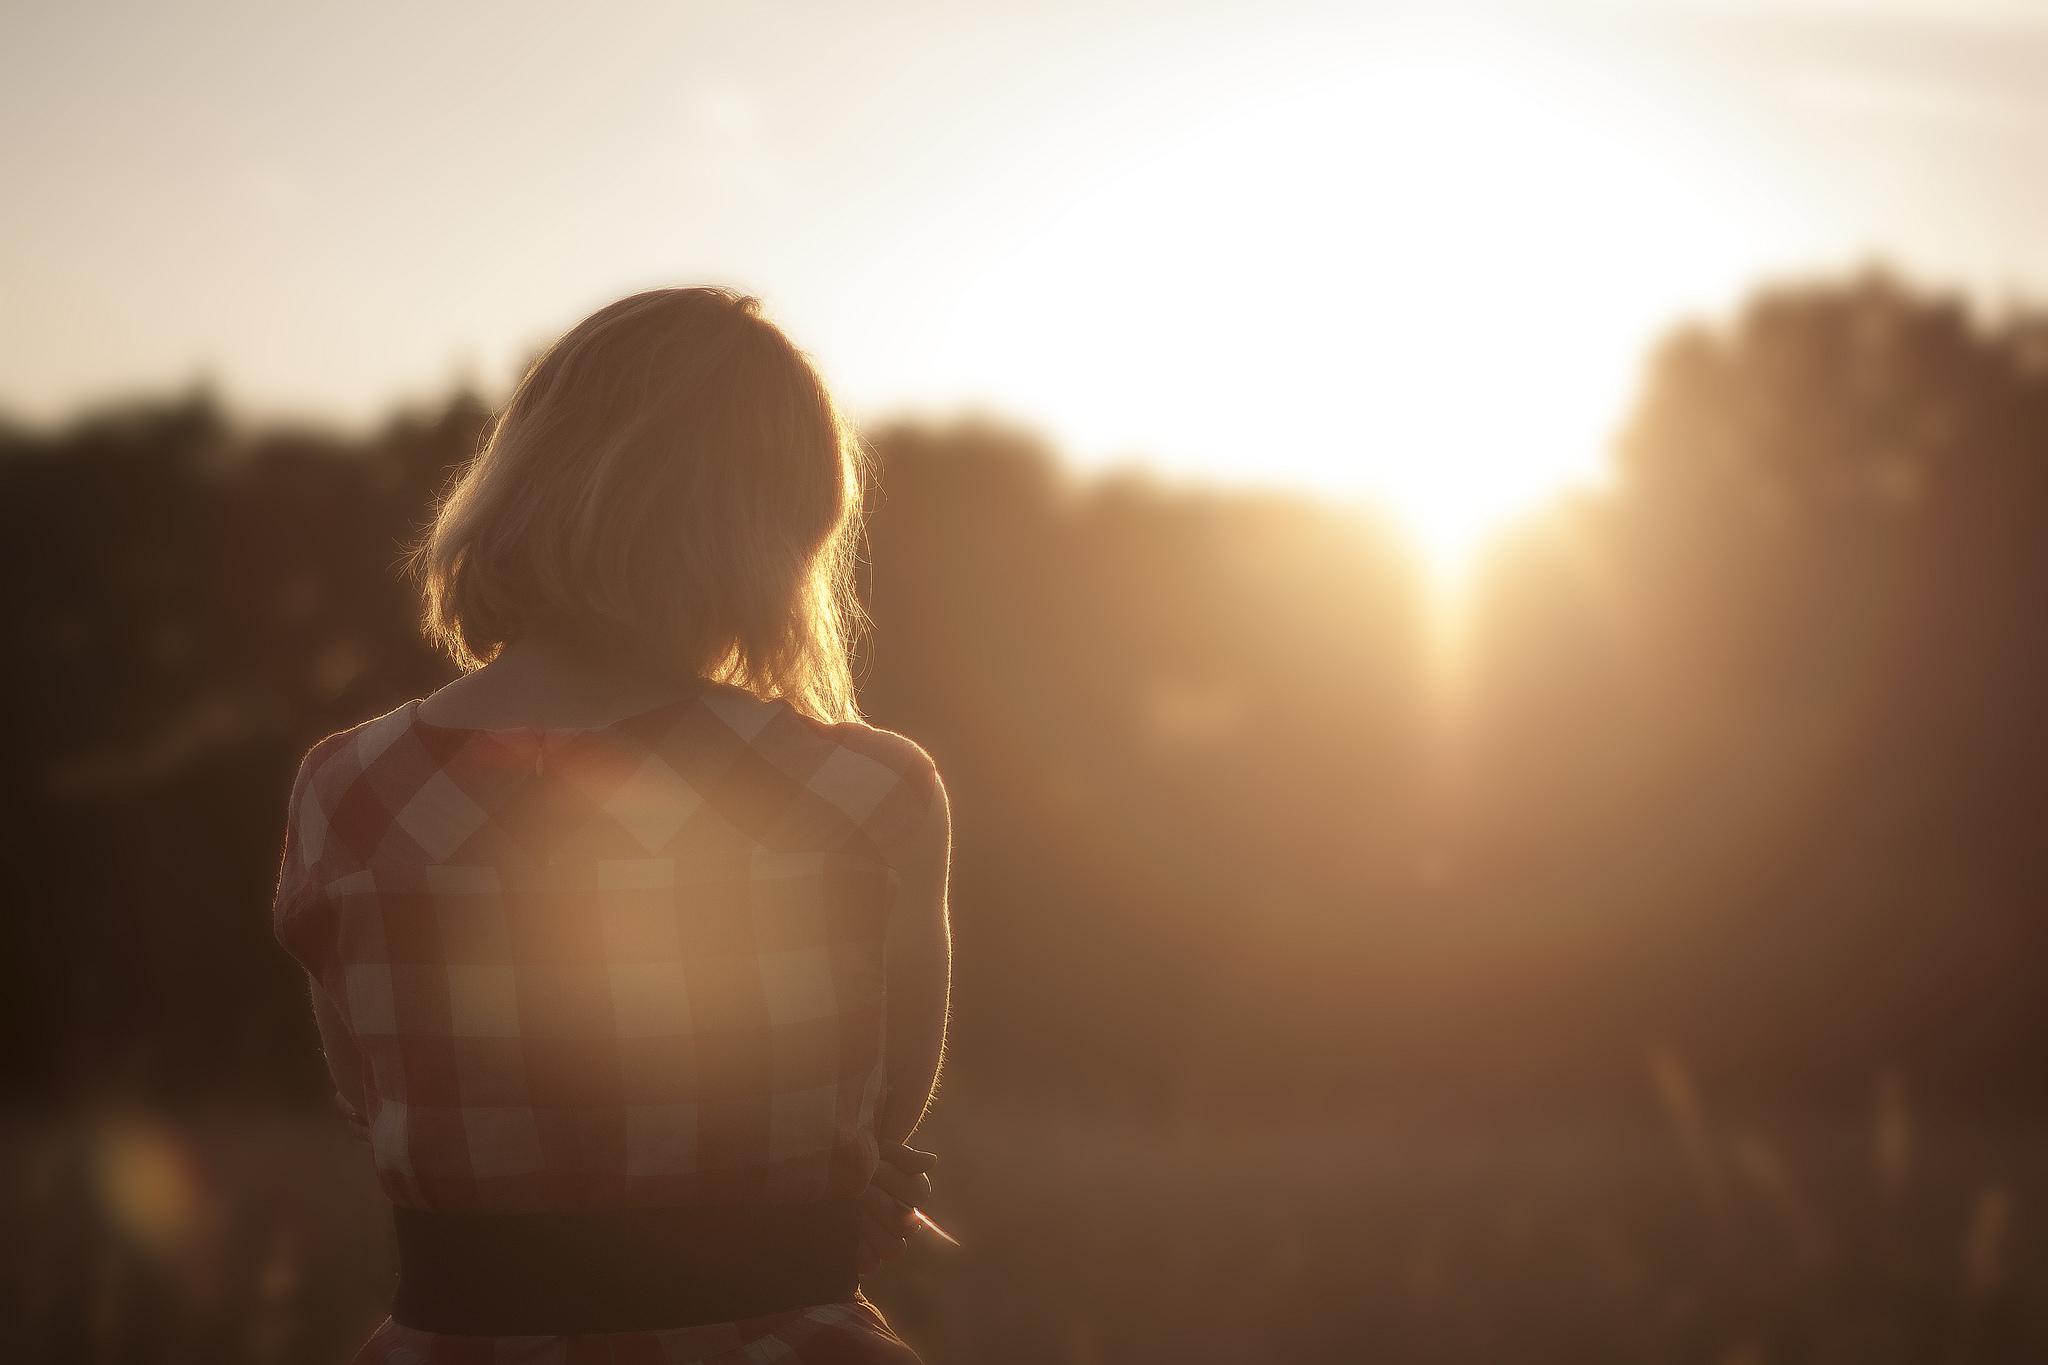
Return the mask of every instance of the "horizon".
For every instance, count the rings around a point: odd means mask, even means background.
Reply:
[[[827,1081],[842,1102],[903,1081],[895,1004],[944,1025],[931,1213],[968,1251],[915,1245],[861,1295],[929,1365],[1343,1360],[2048,1361],[2047,955],[2048,691],[2048,175],[2048,0],[784,0],[286,8],[239,0],[23,2],[0,19],[0,505],[15,738],[0,759],[10,863],[1,1206],[27,1268],[0,1321],[28,1358],[243,1364],[381,1359],[410,1319],[385,1193],[432,1213],[738,1197],[734,1140],[817,1137]],[[688,283],[746,285],[829,383],[867,459],[851,527],[773,475],[791,451],[742,439],[789,396],[672,344],[705,331],[631,328],[569,382],[623,390],[540,444],[536,477],[463,513],[447,499],[544,345],[624,292]],[[463,1320],[465,1331],[568,1327],[555,1354],[725,1351],[720,1307],[619,1320],[594,1299],[577,1322]],[[550,666],[486,668],[487,735],[388,722],[550,622],[591,639]],[[708,676],[764,702],[672,708]],[[438,525],[445,592],[413,573]]]
[[[2028,5],[1910,0],[1405,3],[1016,5],[714,6],[680,14],[634,0],[585,17],[465,6],[421,16],[394,5],[342,20],[202,2],[107,22],[91,8],[45,5],[18,14],[0,75],[0,137],[17,171],[0,276],[0,410],[45,426],[94,403],[212,383],[240,412],[356,430],[460,388],[503,393],[526,357],[596,306],[638,288],[681,282],[737,284],[759,294],[863,424],[984,413],[1041,434],[1077,472],[1138,466],[1172,483],[1298,491],[1390,509],[1442,576],[1565,490],[1598,485],[1652,345],[1681,326],[1722,321],[1762,286],[1855,273],[1872,263],[1983,308],[2048,294],[2048,243],[2026,225],[2048,209],[2048,185],[2029,173],[2048,149],[2048,18]]]
[[[1046,459],[1057,475],[1084,490],[1133,479],[1164,496],[1273,498],[1310,504],[1362,521],[1409,559],[1441,649],[1456,655],[1468,596],[1498,554],[1520,536],[1587,498],[1601,499],[1616,491],[1613,441],[1602,444],[1595,464],[1491,521],[1448,557],[1432,546],[1395,501],[1369,489],[1345,491],[1209,468],[1180,466],[1139,449],[1085,457],[1031,415],[968,402],[952,408],[909,406],[847,414],[865,441],[905,428],[946,438],[983,432],[1020,440]],[[31,417],[0,406],[0,427],[50,440],[99,419],[200,401],[244,440],[296,433],[351,443],[370,441],[395,424],[435,420],[468,399],[494,413],[510,397],[531,358],[490,386],[473,373],[451,374],[439,388],[416,386],[395,395],[380,408],[345,416],[253,402],[216,373],[197,372],[178,382],[91,394],[61,413]],[[1886,260],[1868,260],[1836,270],[1817,270],[1759,279],[1723,308],[1677,315],[1642,348],[1625,405],[1615,415],[1616,436],[1640,400],[1659,346],[1691,331],[1721,336],[1761,299],[1809,290],[1836,291],[1869,282],[1895,286],[1911,297],[1961,309],[1974,329],[1994,329],[2035,316],[2048,322],[2048,297],[1990,297],[1936,281]]]

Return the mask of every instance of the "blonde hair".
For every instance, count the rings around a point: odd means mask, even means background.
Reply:
[[[724,289],[659,289],[625,298],[595,313],[562,337],[527,372],[478,454],[449,489],[413,562],[425,596],[425,632],[467,670],[483,665],[511,640],[537,627],[563,630],[618,657],[746,688],[831,723],[858,718],[848,654],[862,616],[853,589],[863,471],[859,446],[814,367],[761,312],[758,300]]]

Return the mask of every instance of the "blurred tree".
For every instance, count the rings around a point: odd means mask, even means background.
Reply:
[[[1621,448],[1617,486],[1532,525],[1494,555],[1448,676],[1413,571],[1382,527],[1306,500],[1170,490],[1129,474],[1079,483],[1032,437],[988,425],[880,429],[866,591],[878,626],[861,666],[869,715],[932,748],[956,798],[960,967],[954,1084],[1160,1110],[1321,1103],[1365,1087],[1499,1095],[1637,1086],[1643,1038],[1670,1036],[1715,1082],[1803,1091],[1894,1062],[1953,1099],[2039,1108],[2034,1052],[2048,1034],[2041,975],[2048,662],[2038,603],[2048,578],[2048,321],[1991,321],[1875,276],[1763,293],[1728,326],[1684,328],[1655,357]],[[264,917],[292,768],[310,742],[430,690],[450,673],[420,642],[401,560],[449,473],[475,449],[489,417],[473,397],[359,438],[238,428],[203,396],[91,415],[54,434],[0,428],[0,535],[15,741],[0,754],[0,838],[13,875],[0,950],[7,1091],[52,1097],[111,1086],[164,1095],[319,1093],[299,986]]]
[[[1473,830],[1498,903],[1518,884],[1529,919],[1608,924],[1624,940],[1634,990],[1615,990],[1601,1026],[1675,1030],[1730,1069],[1788,1081],[1866,1064],[1873,1054],[1915,1059],[1956,1087],[2041,1102],[2040,1082],[2022,1062],[2048,1024],[2040,991],[2042,861],[2032,832],[2048,814],[2047,732],[2034,712],[2048,675],[2038,604],[2048,580],[2048,384],[2035,320],[1988,324],[1875,273],[1845,284],[1764,293],[1726,330],[1685,329],[1658,354],[1622,449],[1618,493],[1519,547],[1497,578],[1480,627],[1480,759],[1470,782],[1488,809]],[[1607,967],[1596,954],[1565,979]]]

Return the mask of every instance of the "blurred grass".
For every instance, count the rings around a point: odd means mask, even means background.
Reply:
[[[933,1213],[968,1246],[960,1253],[922,1242],[868,1291],[931,1364],[1113,1361],[1698,1362],[1702,1365],[1774,1365],[1779,1362],[1995,1362],[2048,1359],[2048,1246],[2037,1217],[2048,1182],[2048,1135],[2029,1127],[1915,1126],[1882,1087],[1873,1118],[1698,1123],[1690,1134],[1653,1111],[1537,1121],[1351,1115],[1307,1123],[1138,1122],[950,1103],[927,1136],[943,1156]],[[4,1124],[6,1298],[0,1336],[20,1360],[343,1362],[382,1316],[394,1270],[386,1213],[358,1148],[323,1114],[222,1112],[178,1120],[114,1113],[14,1117]]]
[[[0,1160],[8,1174],[0,1220],[6,1228],[0,1354],[23,1361],[154,1362],[344,1362],[387,1312],[396,1265],[386,1204],[371,1175],[366,1151],[347,1136],[338,1118],[300,1112],[225,1111],[178,1119],[112,1108],[82,1115],[13,1114],[0,1124]]]

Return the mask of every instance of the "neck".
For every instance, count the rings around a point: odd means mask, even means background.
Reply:
[[[648,651],[604,647],[572,631],[536,628],[507,643],[488,665],[448,686],[427,701],[421,715],[431,723],[488,728],[532,725],[601,726],[683,696],[696,681],[664,666]]]
[[[682,671],[652,648],[634,641],[552,624],[543,624],[527,630],[505,645],[491,666],[507,663],[519,669],[540,668],[557,677],[615,684],[624,681],[673,686],[685,679]]]

